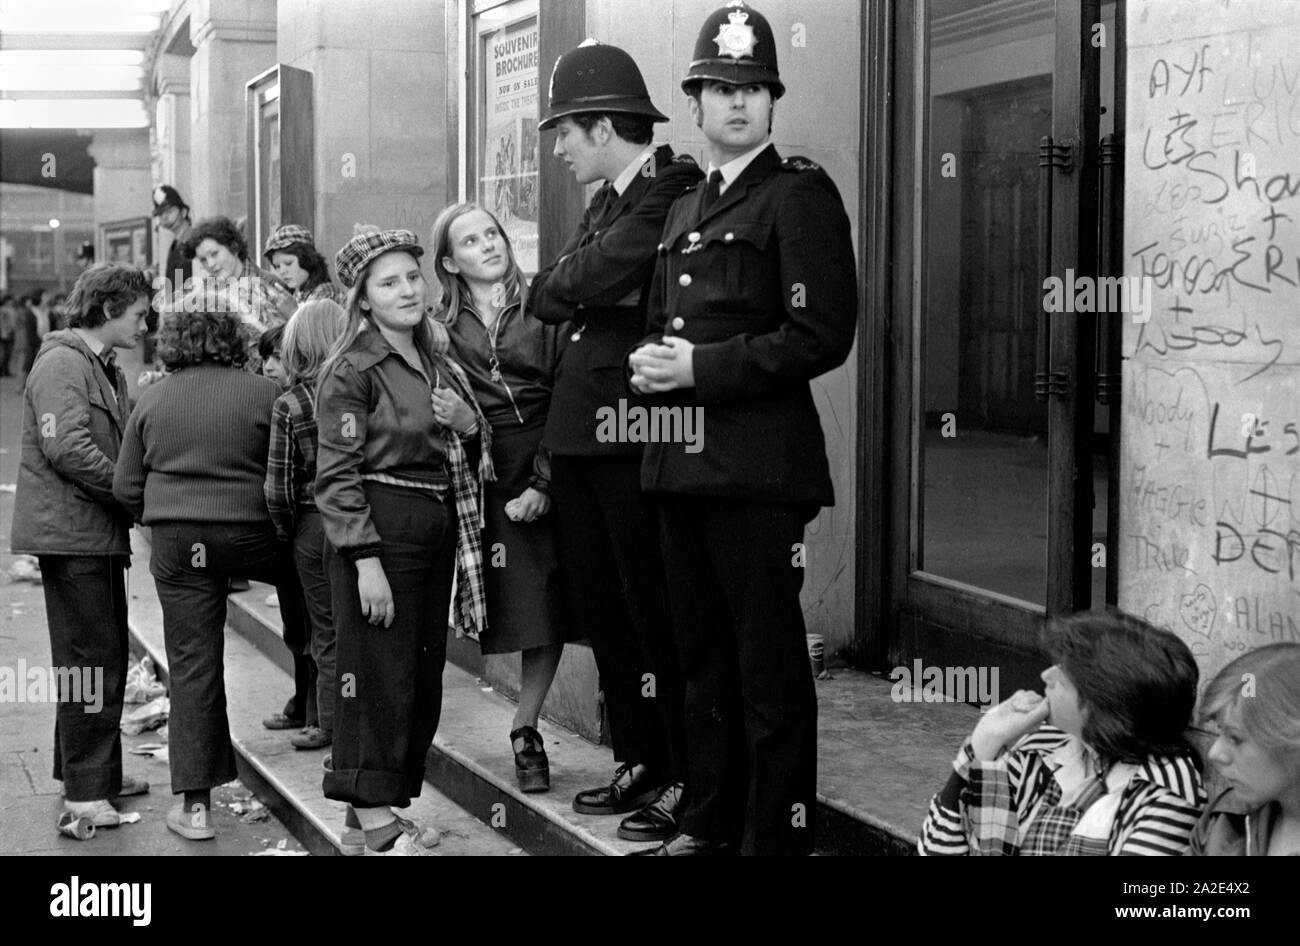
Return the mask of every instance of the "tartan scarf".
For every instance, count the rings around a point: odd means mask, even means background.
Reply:
[[[435,353],[432,357],[439,370],[475,414],[481,450],[477,472],[471,468],[466,451],[457,432],[449,430],[445,439],[457,515],[456,593],[453,611],[453,621],[458,637],[468,636],[476,641],[487,629],[486,595],[482,570],[481,513],[484,503],[483,483],[496,479],[491,456],[491,427],[474,397],[467,377],[461,367],[442,354]]]

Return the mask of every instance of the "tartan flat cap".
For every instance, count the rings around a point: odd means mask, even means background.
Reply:
[[[286,224],[275,229],[268,239],[263,254],[265,256],[269,256],[275,251],[285,249],[293,244],[300,243],[314,246],[314,236],[307,228],[292,224]]]
[[[376,258],[391,251],[402,250],[417,258],[424,252],[415,233],[407,229],[365,230],[358,228],[358,232],[336,254],[335,263],[336,271],[343,286],[352,289],[361,271]]]

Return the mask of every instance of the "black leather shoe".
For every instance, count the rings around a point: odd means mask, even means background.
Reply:
[[[613,780],[609,786],[583,791],[576,796],[572,808],[580,814],[602,815],[623,814],[640,808],[654,799],[664,785],[646,765],[623,763],[616,769]]]
[[[680,782],[674,782],[664,787],[654,801],[623,820],[617,830],[617,836],[623,840],[636,841],[667,841],[678,833],[680,815],[684,808],[684,785]]]
[[[710,841],[681,833],[671,840],[656,848],[632,852],[627,856],[736,856],[737,848],[730,843]]]
[[[533,726],[524,726],[510,732],[512,749],[516,739],[524,742],[524,750],[514,752],[516,775],[520,790],[526,793],[544,792],[549,790],[549,764],[544,748],[544,743],[538,731]]]

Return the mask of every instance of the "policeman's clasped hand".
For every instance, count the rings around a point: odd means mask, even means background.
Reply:
[[[629,356],[629,363],[633,371],[630,384],[641,393],[657,393],[695,386],[693,367],[693,343],[678,336],[666,336],[661,344],[650,343],[640,347]]]

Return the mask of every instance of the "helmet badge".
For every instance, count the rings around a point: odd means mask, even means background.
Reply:
[[[749,16],[744,10],[735,10],[728,15],[729,22],[720,26],[718,34],[714,40],[718,47],[719,56],[726,55],[738,60],[752,56],[757,40],[752,26],[747,23]]]

